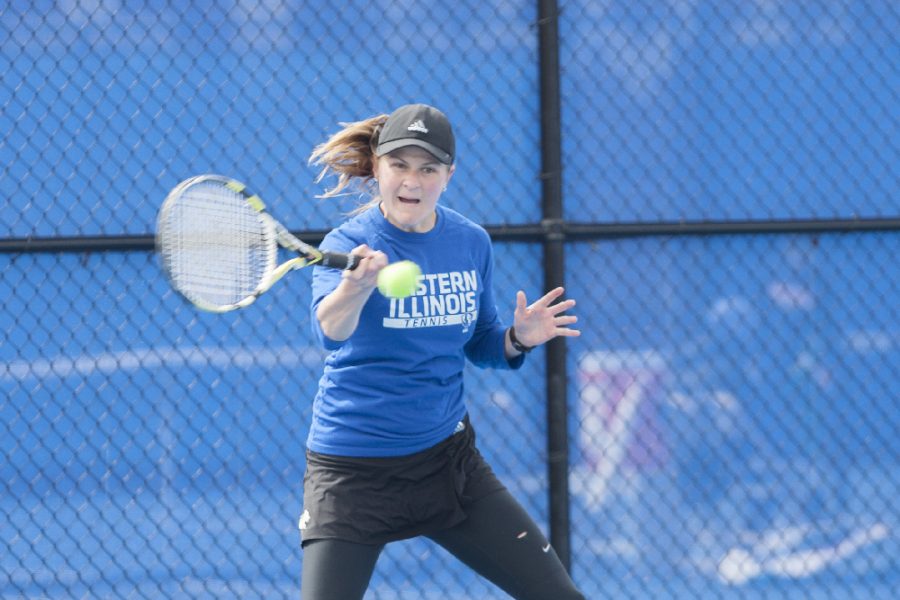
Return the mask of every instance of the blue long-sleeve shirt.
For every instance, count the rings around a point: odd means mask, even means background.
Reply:
[[[376,206],[353,218],[327,235],[321,247],[346,253],[363,243],[386,254],[390,262],[408,259],[418,263],[423,273],[415,293],[406,299],[389,299],[375,291],[364,305],[358,327],[347,340],[337,341],[326,337],[315,315],[319,302],[339,285],[341,272],[317,267],[313,274],[311,311],[314,335],[329,352],[315,401],[307,447],[315,452],[347,456],[397,456],[418,452],[448,437],[465,414],[463,371],[466,359],[481,367],[520,368],[525,357],[521,356],[507,362],[504,352],[505,327],[499,318],[493,294],[493,252],[489,236],[484,229],[453,210],[438,205],[435,228],[425,233],[409,233],[390,224]]]

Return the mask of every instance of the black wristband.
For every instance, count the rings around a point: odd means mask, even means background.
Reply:
[[[509,333],[510,341],[512,346],[515,350],[524,354],[529,352],[533,350],[534,346],[527,346],[521,343],[516,337],[515,332],[514,326],[509,327]]]

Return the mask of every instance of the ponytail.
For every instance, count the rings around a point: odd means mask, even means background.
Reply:
[[[334,187],[318,197],[327,198],[342,195],[353,183],[363,188],[375,177],[373,168],[375,157],[374,149],[377,145],[380,131],[389,115],[379,115],[365,120],[348,123],[341,123],[343,129],[333,135],[325,142],[315,147],[309,159],[309,164],[323,167],[316,180],[317,184],[332,172],[338,176],[338,181]]]

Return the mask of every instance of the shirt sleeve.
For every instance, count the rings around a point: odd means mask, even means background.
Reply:
[[[506,326],[500,318],[493,294],[493,251],[488,237],[487,239],[487,249],[483,273],[483,286],[478,317],[473,335],[464,348],[466,357],[475,365],[482,368],[517,369],[523,365],[525,358],[524,354],[508,360],[505,355],[505,342]]]
[[[312,280],[312,297],[310,307],[310,321],[312,333],[314,338],[320,346],[329,351],[341,348],[346,341],[336,341],[325,334],[317,317],[317,310],[319,305],[325,297],[335,290],[342,280],[342,271],[326,267],[314,266]],[[335,230],[327,234],[320,247],[328,250],[340,252],[349,252],[355,246],[351,240],[337,230]]]

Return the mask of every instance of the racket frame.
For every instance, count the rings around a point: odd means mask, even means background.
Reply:
[[[351,270],[358,266],[358,257],[354,255],[323,251],[299,239],[267,212],[265,205],[260,196],[248,189],[245,184],[226,176],[214,174],[203,174],[186,179],[173,188],[163,203],[159,213],[156,241],[157,251],[163,254],[163,269],[173,288],[196,307],[207,312],[223,313],[247,307],[289,272],[311,265],[320,264],[334,268]],[[265,227],[269,230],[273,256],[277,256],[277,246],[295,252],[299,255],[277,265],[273,259],[252,293],[235,303],[221,305],[208,302],[201,298],[183,291],[170,271],[165,258],[162,224],[170,211],[188,189],[204,183],[218,184],[243,197],[244,201],[255,211]]]

